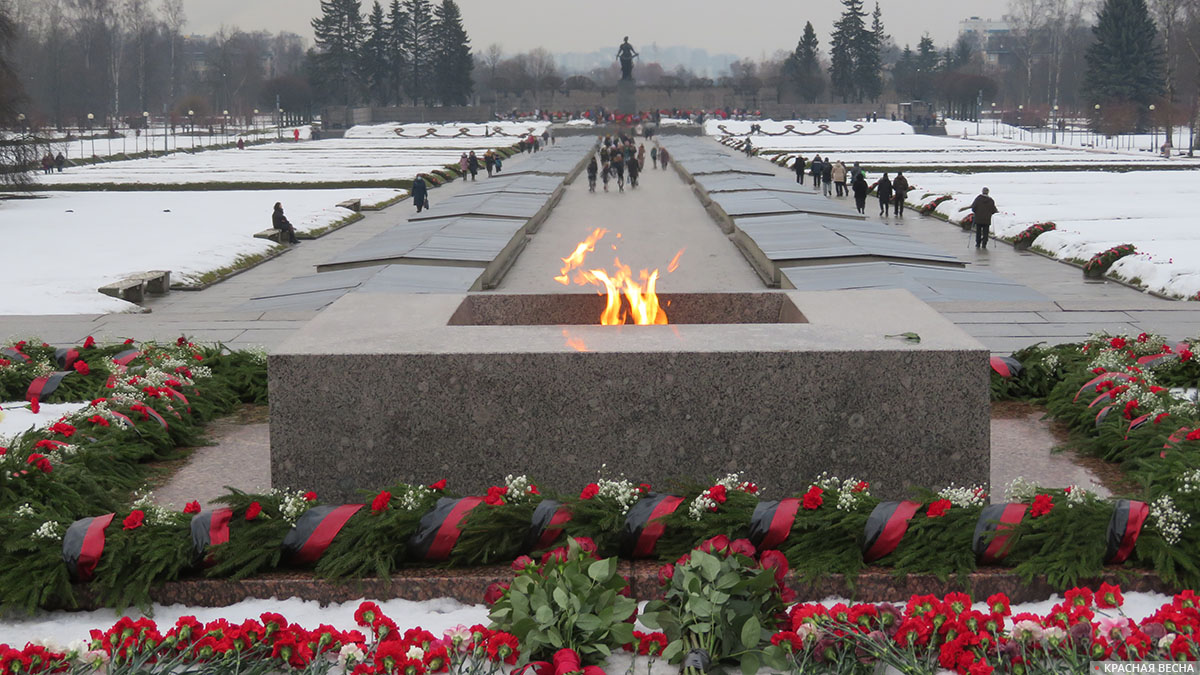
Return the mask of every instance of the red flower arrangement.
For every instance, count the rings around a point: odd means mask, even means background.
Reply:
[[[253,501],[247,508],[245,514],[245,520],[252,521],[258,518],[262,511],[262,505],[257,501]]]
[[[1115,262],[1121,258],[1138,253],[1134,244],[1125,244],[1116,246],[1094,255],[1089,261],[1084,264],[1083,269],[1085,273],[1097,275],[1102,275]]]
[[[136,509],[123,519],[123,530],[133,530],[143,526],[145,515],[143,511],[138,509]]]
[[[824,490],[816,485],[812,485],[802,499],[802,505],[805,510],[815,510],[823,504],[823,496]]]
[[[392,495],[388,490],[381,490],[373,500],[371,504],[371,510],[373,514],[379,514],[388,508]]]
[[[1030,512],[1032,517],[1036,518],[1047,514],[1052,510],[1054,506],[1052,497],[1047,494],[1038,494],[1034,499]]]

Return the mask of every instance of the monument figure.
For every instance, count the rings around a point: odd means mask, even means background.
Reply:
[[[624,36],[624,42],[618,47],[617,57],[620,62],[622,74],[622,80],[629,81],[633,79],[632,75],[633,59],[639,56],[630,43],[628,36]]]

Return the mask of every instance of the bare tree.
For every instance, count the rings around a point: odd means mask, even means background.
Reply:
[[[1187,0],[1150,0],[1150,10],[1158,26],[1164,52],[1165,78],[1164,84],[1166,108],[1161,116],[1164,121],[1166,139],[1170,139],[1172,130],[1172,109],[1176,92],[1176,77],[1178,66],[1179,37],[1186,14],[1186,5],[1191,3]]]
[[[172,104],[178,96],[177,81],[176,48],[181,35],[182,29],[186,22],[186,17],[183,6],[183,0],[161,0],[160,12],[168,29],[169,51],[169,96]]]
[[[1079,0],[1043,0],[1044,22],[1046,34],[1046,52],[1048,64],[1047,99],[1051,106],[1059,105],[1064,60],[1072,46],[1072,39],[1083,23],[1083,7]]]
[[[1007,20],[1009,24],[1013,53],[1023,66],[1025,77],[1024,84],[1025,102],[1027,106],[1032,104],[1033,71],[1041,49],[1042,33],[1047,19],[1046,0],[1009,0]]]

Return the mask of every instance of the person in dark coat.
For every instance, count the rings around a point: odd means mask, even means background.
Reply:
[[[893,185],[886,172],[881,179],[874,185],[880,205],[880,216],[890,215],[890,208],[893,195]]]
[[[594,192],[596,186],[598,171],[598,164],[595,156],[593,155],[589,162],[587,169],[588,183],[590,192]]]
[[[989,195],[989,189],[985,186],[975,199],[971,206],[976,233],[976,248],[987,248],[987,244],[992,217],[998,210],[994,201]]]
[[[666,148],[659,148],[659,159],[660,167],[664,170],[668,168],[668,164],[670,156]]]
[[[59,152],[55,158],[55,166],[58,173],[62,173],[65,163],[65,158],[62,152]]]
[[[284,214],[282,205],[279,201],[275,203],[272,217],[273,229],[280,230],[288,237],[289,243],[296,244],[299,242],[296,236],[294,227],[288,220]]]
[[[640,171],[640,167],[639,160],[635,157],[625,162],[629,177],[630,188],[637,189],[637,182]]]
[[[425,209],[430,208],[427,185],[423,176],[419,175],[414,179],[411,188],[412,199],[418,213]]]
[[[802,156],[797,156],[792,167],[796,177],[796,182],[801,185],[804,185],[804,179],[806,164],[806,159]]]
[[[480,162],[474,151],[470,151],[468,158],[468,169],[470,173],[472,181],[475,181],[480,167]]]
[[[903,175],[902,171],[898,171],[896,177],[892,182],[895,205],[895,215],[902,218],[904,210],[906,196],[909,190],[909,185],[907,180]]]
[[[817,154],[812,161],[810,167],[810,175],[812,176],[814,188],[820,189],[821,178],[823,170],[823,160]]]
[[[623,192],[625,182],[624,173],[624,158],[623,153],[619,151],[614,152],[611,159],[611,168],[616,177],[618,187],[620,192]]]
[[[860,172],[854,178],[851,184],[851,188],[855,199],[856,209],[859,214],[865,214],[865,204],[870,189],[866,181],[864,174]]]
[[[822,171],[821,175],[822,189],[823,194],[828,197],[832,196],[833,174],[833,162],[827,160],[822,162]]]

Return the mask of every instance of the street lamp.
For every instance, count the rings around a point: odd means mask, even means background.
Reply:
[[[1024,130],[1022,125],[1022,121],[1023,109],[1024,108],[1023,104],[1018,104],[1018,113],[1017,120],[1018,124],[1017,126],[1021,133],[1021,138],[1023,141],[1024,135]]]
[[[149,112],[145,110],[142,114],[144,122],[144,133],[146,137],[146,150],[149,155],[151,149],[151,135],[152,137],[150,126]]]
[[[259,114],[259,109],[255,108],[253,111],[254,116],[251,121],[251,129],[253,134],[256,134],[257,130],[257,118]]]
[[[1157,145],[1156,140],[1156,126],[1154,118],[1155,104],[1149,104],[1150,122],[1152,134],[1152,139],[1150,148],[1150,152],[1154,152]]]
[[[1100,115],[1101,105],[1097,103],[1094,106],[1094,112],[1095,122],[1093,126],[1093,138],[1092,143],[1093,147],[1096,145],[1098,140],[1097,135],[1100,130],[1101,120]]]
[[[1051,121],[1051,128],[1052,132],[1051,145],[1057,145],[1057,127],[1059,106],[1055,104],[1052,108]]]
[[[994,101],[991,104],[991,114],[993,121],[993,136],[997,135],[996,105]]]
[[[93,158],[95,157],[94,136],[91,132],[92,126],[94,119],[94,113],[87,113],[88,125],[88,130],[91,137],[91,153]]]
[[[192,119],[194,114],[193,110],[189,109],[187,113],[188,117],[188,129],[189,135],[191,139],[191,146],[194,150],[195,144],[194,126]]]

